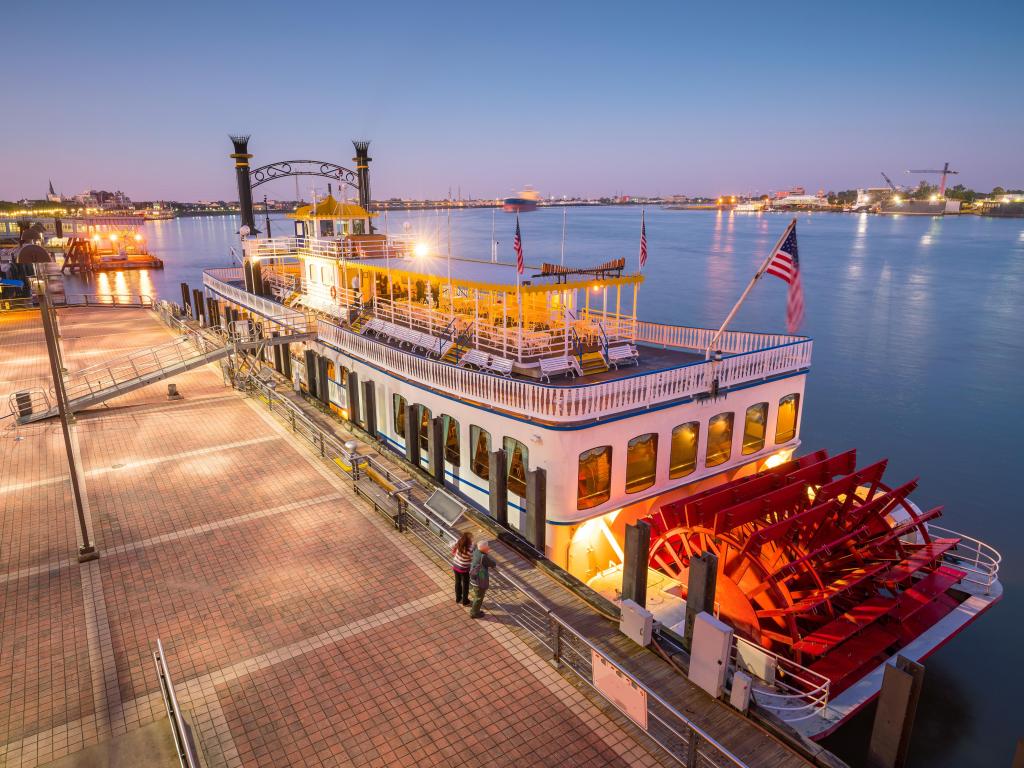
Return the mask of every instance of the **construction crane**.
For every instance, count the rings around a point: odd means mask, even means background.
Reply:
[[[943,169],[939,170],[908,170],[907,173],[920,174],[941,174],[941,179],[938,192],[938,197],[944,197],[948,175],[955,175],[960,172],[955,170],[950,170],[948,161],[946,162]]]
[[[893,193],[899,193],[899,189],[896,186],[883,170],[881,174],[883,178]]]

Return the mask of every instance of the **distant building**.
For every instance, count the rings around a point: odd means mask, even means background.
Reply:
[[[48,180],[48,193],[46,198],[48,202],[56,203],[60,203],[64,202],[64,198],[62,195],[58,195],[55,191],[52,182],[52,180]]]
[[[128,196],[119,190],[115,192],[111,192],[104,190],[95,190],[91,189],[74,196],[74,201],[86,207],[99,208],[106,210],[124,210],[132,208],[132,202]]]

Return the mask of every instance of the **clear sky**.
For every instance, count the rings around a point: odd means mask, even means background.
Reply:
[[[48,178],[66,195],[90,187],[123,190],[136,199],[234,198],[228,132],[251,133],[255,163],[286,159],[324,159],[350,165],[352,137],[370,138],[374,196],[441,197],[461,185],[462,195],[499,196],[531,184],[544,194],[568,195],[762,192],[795,185],[836,189],[881,185],[880,169],[902,184],[915,180],[905,169],[939,167],[948,160],[969,187],[1024,186],[1022,48],[1024,1],[832,2],[526,2],[223,2],[15,3],[4,9],[4,116],[0,123],[0,198],[41,197]],[[288,179],[263,188],[273,197],[293,198],[294,182]]]

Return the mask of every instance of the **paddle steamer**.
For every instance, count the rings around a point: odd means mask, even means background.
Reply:
[[[327,199],[293,213],[295,231],[290,237],[243,239],[244,268],[206,270],[205,290],[238,316],[272,324],[317,315],[316,339],[294,344],[278,365],[302,389],[429,474],[446,489],[493,519],[580,582],[616,601],[621,596],[625,527],[643,521],[651,527],[647,607],[666,629],[682,626],[691,558],[709,551],[718,557],[715,613],[735,630],[733,666],[755,675],[754,699],[811,737],[823,736],[878,694],[884,663],[896,654],[922,660],[992,605],[1001,595],[998,552],[980,541],[938,526],[941,508],[921,510],[910,500],[917,481],[886,479],[886,461],[864,465],[853,451],[803,450],[801,432],[813,341],[802,336],[663,325],[643,319],[640,292],[644,277],[620,259],[588,267],[530,264],[520,276],[514,264],[448,256],[438,243],[378,232],[370,208],[366,150],[359,155],[360,204]],[[249,154],[235,139],[242,201]]]

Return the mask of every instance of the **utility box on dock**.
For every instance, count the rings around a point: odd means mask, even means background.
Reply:
[[[720,698],[723,692],[729,661],[733,631],[730,627],[706,612],[702,612],[697,615],[694,623],[691,656],[688,676],[690,680],[715,698]]]
[[[624,599],[621,603],[620,631],[639,645],[646,646],[651,643],[653,635],[653,614],[632,600]]]

